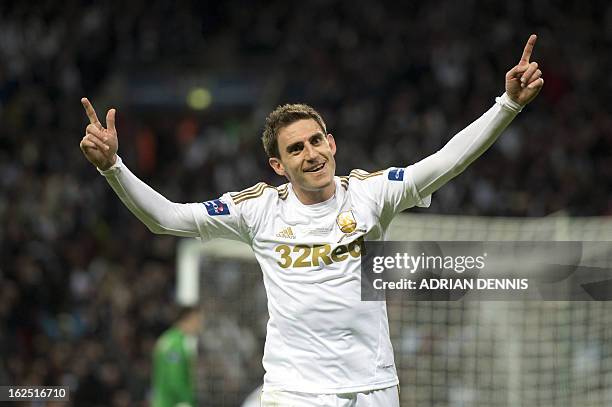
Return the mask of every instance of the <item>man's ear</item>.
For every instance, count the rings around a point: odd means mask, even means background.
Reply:
[[[335,156],[336,152],[336,147],[335,140],[332,134],[327,134],[327,140],[333,155]]]
[[[269,163],[273,170],[280,176],[286,176],[285,170],[283,165],[281,161],[277,158],[276,157],[272,157],[270,158],[269,159]]]

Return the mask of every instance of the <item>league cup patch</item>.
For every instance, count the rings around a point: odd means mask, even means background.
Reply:
[[[388,175],[388,179],[392,181],[403,181],[404,173],[405,169],[403,168],[393,168],[389,170]]]
[[[210,216],[224,215],[228,215],[230,213],[229,206],[224,202],[219,199],[214,199],[216,200],[207,201],[203,203],[205,206],[207,211]]]

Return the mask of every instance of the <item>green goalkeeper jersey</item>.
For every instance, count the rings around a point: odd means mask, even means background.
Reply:
[[[152,399],[152,407],[184,407],[196,405],[196,399],[194,381],[194,375],[196,356],[196,340],[192,337],[187,335],[177,328],[173,327],[165,332],[158,340],[155,346],[153,358],[153,365],[152,386],[153,390]]]

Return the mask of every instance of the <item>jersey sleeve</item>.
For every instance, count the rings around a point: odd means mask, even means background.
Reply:
[[[188,237],[199,237],[206,241],[217,237],[249,242],[249,230],[245,227],[241,216],[231,198],[230,194],[226,194],[218,199],[204,202],[188,203],[177,203],[170,201],[135,176],[123,162],[119,156],[116,163],[110,168],[100,172],[127,208],[154,233]]]
[[[382,171],[382,177],[376,177],[378,183],[372,186],[381,196],[383,214],[393,215],[405,209],[415,206],[428,207],[431,201],[431,194],[453,178],[460,174],[476,159],[488,149],[521,110],[522,106],[513,101],[505,93],[496,99],[496,103],[480,117],[458,133],[441,149],[435,153],[412,165],[404,168],[392,168]],[[361,178],[371,177],[374,173]]]
[[[412,166],[413,183],[420,195],[430,195],[453,178],[462,173],[469,165],[486,151],[496,140],[521,110],[522,106],[516,103],[505,93],[496,99],[496,103],[481,116],[454,136],[437,152],[423,159]]]
[[[373,210],[381,220],[382,224],[388,224],[396,214],[408,208],[416,206],[421,207],[428,207],[431,202],[431,196],[421,196],[418,192],[411,172],[412,166],[406,167],[393,167],[371,173],[360,170],[353,170],[349,178],[354,186],[355,190],[361,201]]]
[[[217,238],[223,238],[233,240],[238,240],[249,244],[251,237],[248,229],[240,211],[241,208],[235,204],[230,194],[226,193],[220,198],[204,202],[194,208],[199,233],[202,240],[205,241]]]
[[[391,212],[395,214],[407,209],[415,206],[420,207],[429,207],[431,203],[431,195],[425,196],[420,195],[414,181],[413,172],[413,165],[399,168],[393,167],[389,168],[383,171],[383,176],[381,180],[382,184],[382,188],[383,209]]]

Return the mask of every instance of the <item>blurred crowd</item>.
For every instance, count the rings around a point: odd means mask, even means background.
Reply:
[[[79,100],[84,95],[92,100],[101,120],[108,107],[118,108],[119,153],[133,172],[174,201],[203,201],[259,182],[284,183],[270,171],[259,138],[265,115],[279,103],[306,102],[321,112],[338,143],[338,174],[357,168],[373,171],[384,167],[410,164],[436,151],[453,135],[485,111],[503,91],[504,73],[518,62],[525,41],[533,31],[540,35],[532,59],[539,62],[546,82],[542,93],[517,119],[488,153],[458,178],[435,194],[429,213],[502,216],[543,216],[562,211],[573,216],[612,215],[612,122],[606,97],[612,93],[612,6],[606,2],[442,2],[315,1],[296,4],[281,1],[225,2],[178,1],[81,2],[77,1],[0,2],[0,324],[0,383],[71,385],[77,406],[134,406],[148,403],[151,350],[157,336],[173,322],[175,238],[153,236],[126,210],[94,168],[83,158],[78,147],[87,122]],[[215,109],[215,94],[210,110],[130,104],[115,85],[151,73],[171,81],[188,70],[262,81],[268,84],[259,104]],[[226,328],[228,321],[211,325],[206,337],[249,337],[251,361],[244,362],[256,375],[238,378],[232,387],[237,394],[247,394],[260,378],[261,333]],[[234,405],[218,398],[204,405]]]

